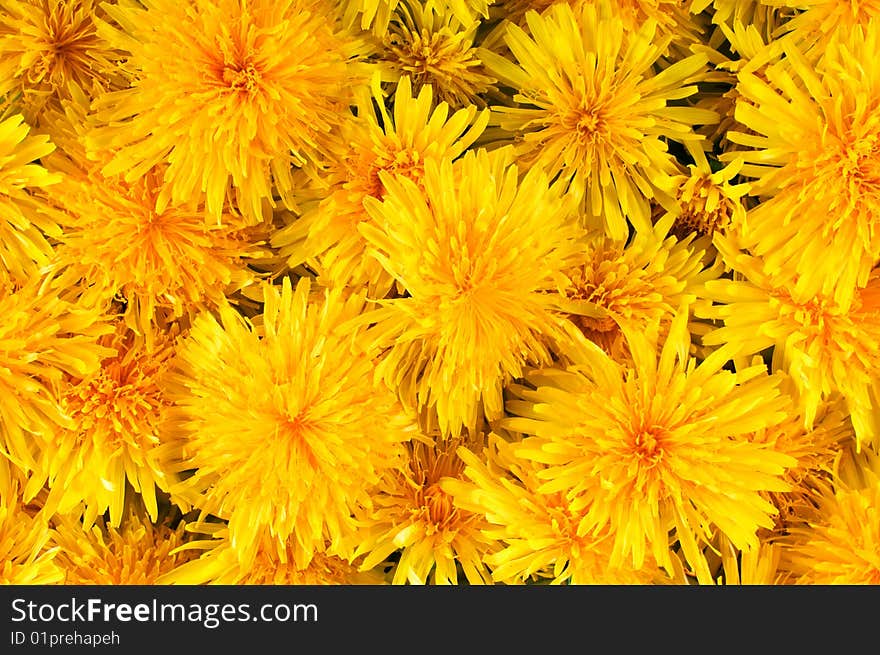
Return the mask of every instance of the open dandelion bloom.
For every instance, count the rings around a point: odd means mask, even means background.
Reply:
[[[422,188],[406,178],[380,175],[387,192],[382,202],[368,197],[364,205],[374,222],[360,225],[375,257],[407,293],[405,297],[380,301],[381,307],[370,314],[373,349],[383,353],[376,373],[398,391],[406,406],[436,411],[442,435],[459,433],[462,428],[475,429],[483,411],[490,421],[502,414],[502,385],[520,375],[526,364],[550,363],[550,353],[545,341],[561,330],[548,291],[555,286],[555,278],[575,253],[577,232],[568,206],[540,169],[532,169],[519,181],[519,170],[502,155],[477,151],[456,162],[426,162]]]
[[[583,516],[561,493],[541,493],[543,482],[539,476],[543,466],[515,457],[512,445],[494,433],[489,436],[489,447],[480,454],[464,448],[459,454],[466,465],[464,476],[444,481],[443,488],[452,495],[455,506],[484,517],[488,527],[483,529],[486,537],[497,541],[498,546],[485,556],[495,582],[514,584],[537,580],[549,580],[554,584],[645,584],[662,575],[655,566],[647,564],[641,569],[635,569],[624,564],[619,567],[610,567],[611,543],[607,536],[578,535],[578,525]]]
[[[30,584],[40,585],[59,583],[63,577],[63,572],[54,561],[56,550],[48,546],[50,532],[47,513],[32,511],[23,505],[19,483],[8,462],[0,456],[0,585],[13,584],[17,585]]]
[[[792,529],[789,539],[785,539],[781,567],[790,573],[796,583],[819,585],[843,584],[847,585],[880,584],[880,477],[875,455],[865,454],[868,461],[861,462],[858,480],[839,479],[818,499],[818,510],[806,526]]]
[[[769,65],[778,63],[784,52],[785,40],[773,38],[783,19],[776,20],[767,15],[764,20],[759,20],[760,11],[749,16],[749,12],[740,0],[730,0],[736,9],[729,25],[716,13],[713,19],[716,38],[710,39],[711,46],[698,46],[697,51],[707,54],[713,70],[710,78],[717,84],[698,98],[696,105],[718,112],[720,119],[718,123],[701,127],[697,131],[706,136],[711,143],[716,144],[716,151],[724,152],[733,149],[728,138],[728,132],[739,130],[742,126],[735,120],[735,109],[740,93],[737,86],[737,74],[742,73],[751,73],[764,80],[764,69]],[[757,3],[752,3],[750,8],[767,10],[771,9]],[[726,42],[725,47],[718,47],[717,42],[721,35]]]
[[[59,550],[56,560],[64,572],[63,585],[157,585],[160,576],[167,575],[176,568],[194,557],[193,552],[185,549],[178,550],[187,540],[183,524],[171,528],[170,516],[151,522],[139,512],[128,510],[121,526],[117,528],[107,525],[100,518],[97,524],[86,530],[79,521],[70,516],[58,519],[53,538],[53,545]]]
[[[60,388],[60,407],[72,423],[42,434],[37,440],[40,450],[37,466],[28,483],[28,495],[34,494],[47,482],[50,489],[45,506],[50,513],[70,513],[82,507],[84,525],[91,526],[97,517],[109,510],[111,526],[118,527],[122,519],[127,486],[140,494],[151,520],[157,519],[156,488],[167,489],[173,478],[163,470],[153,453],[160,444],[159,429],[170,404],[159,385],[173,352],[170,342],[161,342],[148,349],[144,338],[136,335],[118,320],[115,333],[103,336],[98,342],[116,353],[103,359],[98,370],[84,376],[67,376]]]
[[[208,513],[229,521],[230,541],[244,564],[249,563],[265,534],[283,550],[289,539],[298,563],[307,566],[313,554],[329,541],[336,547],[353,529],[351,512],[369,500],[369,489],[377,483],[386,469],[399,465],[404,443],[413,433],[412,423],[403,413],[391,391],[373,382],[373,361],[364,353],[361,331],[343,325],[361,314],[364,304],[362,296],[343,296],[341,290],[326,291],[309,300],[309,281],[303,278],[293,290],[287,277],[280,289],[265,285],[265,306],[259,331],[228,305],[220,306],[219,318],[207,313],[199,317],[178,348],[178,368],[169,378],[169,392],[178,406],[168,434],[181,437],[167,444],[166,453],[180,471],[195,469],[194,474],[172,489],[172,495]]]
[[[389,566],[393,584],[411,583],[416,584],[458,584],[458,566],[470,584],[489,583],[491,579],[483,561],[484,556],[493,549],[495,542],[482,533],[488,526],[482,516],[459,508],[444,488],[445,481],[461,479],[464,463],[456,452],[459,447],[478,449],[482,440],[474,437],[460,437],[441,440],[432,445],[413,441],[407,448],[408,462],[400,469],[389,472],[372,494],[371,506],[358,521],[363,526],[357,537],[357,555],[366,554],[361,567],[367,571],[383,564],[391,554],[399,551],[399,559]]]
[[[287,206],[292,207],[292,167],[319,158],[320,142],[337,125],[359,80],[348,59],[353,53],[346,39],[335,29],[335,13],[319,0],[222,0],[216,3],[199,0],[150,0],[104,6],[122,30],[102,22],[99,33],[113,45],[130,53],[124,65],[132,80],[130,88],[100,96],[96,102],[97,117],[107,125],[94,135],[93,146],[114,151],[113,160],[102,170],[107,176],[122,173],[130,183],[163,162],[169,165],[162,176],[167,184],[158,198],[158,213],[171,201],[185,204],[205,194],[207,210],[214,219],[220,217],[231,181],[239,210],[253,222],[261,221],[266,207],[275,205],[276,195]]]
[[[3,21],[0,34],[0,104],[12,104],[24,113],[31,124],[39,124],[43,110],[69,97],[73,88],[95,95],[111,87],[117,75],[116,67],[123,55],[97,34],[97,19],[107,20],[107,16],[100,3],[93,0],[46,1],[42,0],[4,0],[0,5]]]
[[[384,577],[381,571],[361,571],[357,566],[338,556],[327,552],[318,551],[305,563],[297,560],[297,550],[289,541],[283,548],[264,536],[251,563],[243,566],[238,554],[229,539],[229,531],[223,524],[211,523],[189,523],[186,529],[191,532],[209,534],[213,538],[191,541],[186,547],[204,551],[199,557],[184,564],[159,579],[159,584],[290,585],[373,585],[384,584]]]
[[[0,113],[0,291],[7,292],[37,275],[40,268],[48,263],[52,255],[52,247],[47,237],[57,237],[61,230],[41,209],[39,202],[31,194],[35,191],[54,185],[60,179],[35,161],[52,152],[55,147],[45,135],[34,136],[29,134],[30,129],[20,114],[3,118]]]
[[[248,266],[266,255],[262,245],[263,230],[252,226],[237,212],[223,211],[218,222],[206,219],[203,202],[165,203],[161,211],[157,209],[167,166],[158,165],[129,182],[123,174],[105,175],[99,170],[111,157],[107,151],[86,156],[83,142],[88,131],[82,97],[77,103],[68,103],[65,114],[53,113],[46,118],[61,148],[46,159],[47,168],[62,175],[62,181],[43,194],[53,216],[64,228],[51,265],[57,289],[76,290],[82,304],[105,308],[114,300],[124,302],[124,321],[131,329],[153,340],[153,335],[162,324],[185,317],[191,318],[203,309],[213,307],[234,292],[255,282],[257,275]]]
[[[744,159],[743,175],[754,177],[753,192],[769,198],[750,213],[743,244],[765,260],[769,271],[784,273],[799,296],[834,295],[841,306],[849,304],[856,286],[864,286],[880,252],[880,126],[874,117],[880,102],[880,67],[873,64],[874,55],[880,50],[880,21],[831,41],[815,70],[794,47],[787,46],[784,61],[765,70],[766,81],[751,73],[740,73],[736,118],[753,133],[729,132],[728,139],[748,148],[729,155]]]
[[[736,250],[734,240],[716,239],[727,263],[745,279],[737,280],[717,280],[707,282],[701,296],[715,304],[701,303],[694,309],[697,316],[723,321],[723,325],[703,336],[703,344],[710,346],[729,343],[743,357],[773,347],[773,367],[790,373],[804,411],[804,424],[810,428],[821,403],[839,391],[846,399],[856,433],[862,442],[878,438],[874,385],[877,368],[880,364],[880,270],[873,270],[865,288],[856,288],[849,304],[843,305],[834,297],[823,293],[805,297],[795,293],[784,282],[769,274],[767,262]]]
[[[780,25],[779,33],[786,34],[788,39],[793,40],[813,61],[824,56],[829,39],[869,26],[871,22],[880,20],[880,2],[876,0],[856,0],[849,2],[842,2],[838,0],[760,0],[765,4],[786,9],[792,14],[791,18]]]
[[[653,330],[665,334],[678,307],[690,304],[696,300],[696,292],[706,280],[716,278],[721,272],[720,265],[711,266],[708,254],[709,243],[707,239],[696,239],[692,236],[680,241],[674,237],[665,237],[672,218],[668,217],[648,232],[637,231],[627,245],[600,235],[588,238],[576,266],[565,270],[560,293],[559,307],[582,333],[617,360],[622,361],[629,357],[624,335],[626,330],[644,332]]]
[[[779,510],[775,518],[776,524],[773,529],[762,533],[762,539],[769,540],[786,533],[793,525],[797,525],[811,510],[817,496],[831,478],[839,458],[854,443],[855,435],[845,403],[839,395],[821,405],[811,428],[804,427],[803,410],[796,405],[796,394],[791,379],[781,373],[777,374],[784,376],[781,385],[784,396],[790,399],[789,406],[785,409],[787,416],[783,422],[757,431],[746,436],[751,442],[767,444],[776,451],[793,457],[797,463],[786,470],[784,479],[791,486],[788,491],[767,493],[767,497]]]
[[[488,74],[483,65],[475,41],[480,22],[475,20],[463,24],[450,9],[443,10],[430,3],[424,5],[414,1],[404,1],[399,6],[380,45],[379,58],[396,75],[411,76],[416,92],[426,84],[431,85],[438,102],[447,102],[454,110],[472,105],[484,107],[486,93],[496,93],[495,78]]]
[[[751,547],[741,550],[735,547],[724,533],[718,533],[713,541],[704,548],[706,560],[715,577],[716,584],[733,585],[755,585],[788,584],[791,580],[790,572],[780,569],[782,549],[780,543],[786,540],[789,534],[808,525],[816,516],[816,508],[830,481],[841,457],[846,455],[854,437],[852,427],[843,403],[839,398],[822,405],[813,429],[806,429],[798,409],[790,399],[785,409],[786,419],[779,424],[763,428],[744,436],[749,441],[765,444],[776,451],[792,456],[797,463],[786,470],[783,479],[791,485],[789,490],[782,492],[769,492],[764,495],[778,509],[772,529],[763,528],[758,531],[760,542],[758,548]],[[782,380],[780,387],[784,397],[788,396],[791,383],[784,374],[776,373]],[[683,572],[686,578],[675,581],[687,583],[697,582],[692,571]]]
[[[775,379],[760,365],[733,372],[722,369],[730,354],[720,349],[698,364],[688,354],[687,312],[678,312],[660,352],[649,341],[633,333],[628,340],[633,359],[633,367],[622,367],[589,342],[584,342],[583,360],[565,370],[537,371],[526,377],[534,389],[512,384],[514,399],[506,407],[515,417],[502,421],[503,426],[529,435],[514,450],[515,455],[547,466],[538,476],[545,482],[538,491],[566,495],[576,511],[584,510],[577,534],[598,534],[610,528],[613,544],[610,566],[620,566],[627,560],[640,569],[648,553],[671,574],[668,532],[673,528],[685,557],[701,581],[712,579],[699,547],[718,529],[739,549],[758,546],[757,529],[772,527],[775,507],[762,496],[764,492],[789,490],[782,476],[797,461],[765,444],[752,442],[745,435],[783,421],[785,404]]]
[[[450,114],[448,104],[434,104],[431,87],[425,86],[414,97],[410,79],[402,77],[393,97],[394,113],[388,114],[378,83],[373,86],[374,102],[358,106],[357,118],[351,118],[343,126],[340,138],[329,148],[333,155],[321,177],[329,187],[322,201],[272,236],[272,242],[288,260],[291,267],[305,262],[317,269],[325,286],[365,285],[371,297],[383,297],[393,286],[393,277],[375,260],[366,255],[367,244],[357,225],[369,219],[363,204],[366,198],[382,199],[386,192],[379,172],[409,177],[420,187],[426,160],[444,161],[456,159],[480,136],[488,119],[488,112],[478,113],[474,106]]]
[[[693,126],[717,121],[717,115],[707,110],[668,104],[695,94],[697,87],[692,84],[705,69],[705,55],[689,56],[655,75],[652,68],[665,49],[665,40],[655,38],[656,23],[649,20],[629,33],[620,18],[586,2],[577,11],[560,2],[541,15],[531,11],[526,18],[532,37],[518,26],[510,25],[505,40],[518,65],[487,51],[483,59],[492,74],[518,91],[513,99],[520,107],[493,107],[500,127],[514,138],[519,162],[525,167],[539,166],[569,183],[571,192],[582,200],[593,222],[601,228],[602,220],[610,238],[625,240],[628,218],[638,229],[650,225],[649,200],[658,188],[667,187],[676,167],[665,140],[696,139]]]
[[[98,343],[102,335],[113,330],[101,315],[62,300],[37,279],[13,293],[0,291],[0,368],[0,445],[5,455],[21,468],[32,469],[37,465],[34,458],[35,444],[33,434],[46,435],[59,428],[72,427],[72,421],[61,406],[58,390],[66,376],[81,377],[90,375],[100,368],[100,360],[114,352]]]

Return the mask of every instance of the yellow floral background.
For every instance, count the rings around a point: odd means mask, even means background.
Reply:
[[[16,584],[880,584],[880,3],[859,0],[0,0],[0,582]]]

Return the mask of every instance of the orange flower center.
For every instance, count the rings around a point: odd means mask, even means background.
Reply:
[[[817,179],[829,182],[819,187],[819,197],[830,201],[832,208],[843,205],[846,210],[851,210],[860,205],[868,206],[880,196],[880,134],[873,131],[854,130],[845,127],[845,131],[836,133],[830,130],[817,143],[817,148],[806,157],[801,167],[810,168]],[[802,197],[807,191],[801,191]]]
[[[111,451],[129,444],[146,448],[155,445],[159,441],[153,429],[158,413],[165,402],[158,387],[151,377],[154,371],[144,369],[136,362],[109,361],[104,363],[103,370],[92,378],[77,385],[70,390],[65,400],[68,409],[77,420],[80,439],[91,439],[94,434],[101,434],[104,446]]]
[[[655,426],[639,430],[635,433],[631,449],[634,455],[650,468],[656,465],[661,461],[664,453],[663,446],[663,439],[664,433],[662,429]]]
[[[430,522],[439,528],[450,522],[453,516],[455,509],[452,502],[452,498],[440,488],[439,484],[434,483],[423,489],[423,507]]]
[[[581,143],[594,143],[607,140],[609,130],[603,109],[597,106],[581,107],[569,113],[562,121],[563,127],[572,131]]]
[[[419,185],[424,173],[424,161],[419,151],[411,148],[404,148],[397,150],[389,148],[387,152],[381,154],[375,159],[367,176],[370,182],[367,186],[367,190],[370,196],[380,199],[384,198],[386,190],[379,176],[380,171],[384,171],[393,175],[402,175]]]
[[[83,12],[78,12],[68,8],[58,8],[48,12],[39,28],[43,32],[39,38],[41,50],[26,74],[29,82],[36,83],[46,80],[53,84],[62,84],[68,76],[80,84],[95,75],[88,59],[88,49],[97,47],[99,43],[91,18]]]
[[[244,64],[225,67],[222,72],[222,77],[223,81],[229,88],[235,92],[243,92],[250,93],[259,87],[262,78],[260,72],[254,64],[250,63],[244,63]]]
[[[314,426],[304,411],[294,416],[284,416],[279,420],[277,428],[277,435],[287,447],[289,456],[296,462],[306,462],[309,467],[313,469],[318,468],[319,460],[309,440],[312,438]]]
[[[735,206],[732,200],[724,194],[712,180],[708,174],[699,174],[685,179],[679,190],[679,198],[681,205],[682,212],[676,219],[671,233],[680,239],[685,237],[692,232],[702,235],[712,235],[716,230],[725,231],[730,225]],[[710,200],[713,208],[709,210]]]

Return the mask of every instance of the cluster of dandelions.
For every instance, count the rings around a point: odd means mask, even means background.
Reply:
[[[880,582],[880,69],[880,9],[876,3],[829,0],[496,0],[0,0],[0,581],[16,583],[258,584],[499,583],[765,584]]]

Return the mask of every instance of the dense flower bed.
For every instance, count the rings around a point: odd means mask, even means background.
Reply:
[[[874,1],[799,0],[213,0],[0,0],[0,581],[21,584],[425,584],[827,584],[880,582],[880,68],[880,7]]]

